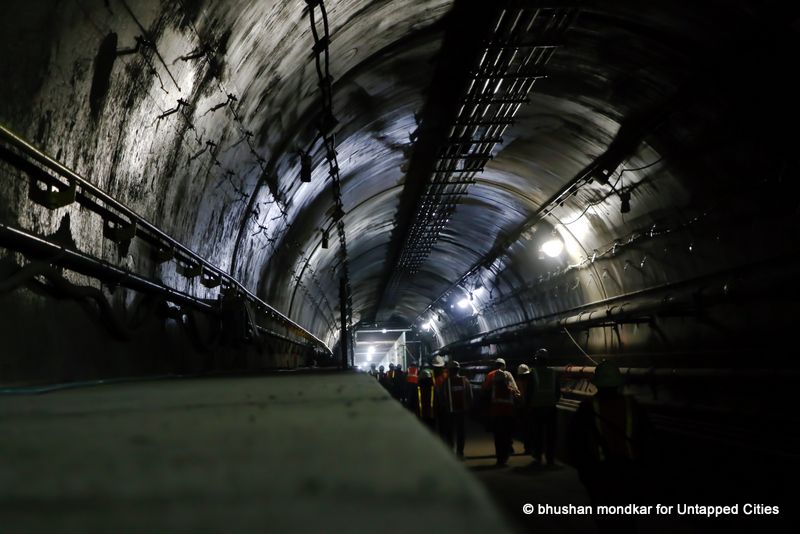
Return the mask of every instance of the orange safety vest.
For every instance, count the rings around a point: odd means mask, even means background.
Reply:
[[[436,387],[441,387],[443,383],[444,383],[448,376],[448,371],[445,369],[437,373],[434,370],[434,382]]]
[[[596,432],[594,448],[598,461],[604,461],[611,458],[634,460],[637,456],[633,441],[634,421],[633,404],[631,398],[626,395],[619,399],[608,400],[601,402],[595,396],[592,400],[592,407],[594,423]]]
[[[414,384],[418,384],[418,373],[419,369],[413,365],[408,368],[406,379],[407,383]]]
[[[417,386],[418,398],[418,413],[420,417],[432,419],[434,415],[435,386],[432,382],[429,389],[429,401],[427,398],[423,403],[423,387],[420,385]],[[425,388],[426,393],[429,388]]]
[[[490,415],[496,417],[513,415],[514,411],[514,400],[513,395],[505,380],[505,376],[501,379],[495,379],[499,370],[495,370],[487,374],[484,386],[490,388],[491,394]]]

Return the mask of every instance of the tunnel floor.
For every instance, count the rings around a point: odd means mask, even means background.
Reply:
[[[574,468],[560,461],[551,467],[532,464],[531,456],[522,453],[523,445],[518,439],[514,441],[514,452],[505,467],[496,467],[495,462],[493,437],[482,425],[468,420],[464,464],[487,489],[495,502],[505,514],[509,524],[518,531],[540,534],[594,534],[599,531],[592,517],[584,515],[525,515],[522,511],[524,503],[537,504],[588,506],[591,502]],[[688,460],[692,451],[676,451],[669,449],[675,463],[666,463],[654,474],[649,491],[659,487],[663,494],[655,501],[666,505],[687,504],[719,504],[719,483],[729,486],[744,497],[726,502],[742,503],[775,502],[767,497],[757,498],[756,487],[774,483],[778,467],[772,467],[763,472],[760,480],[747,480],[746,471],[753,470],[751,457],[739,457],[739,464],[726,467],[724,471],[711,472]],[[755,533],[796,532],[796,516],[791,503],[782,503],[784,520],[766,516],[736,516],[707,518],[699,516],[636,516],[632,532],[647,534],[697,534],[713,532],[740,532]],[[665,489],[677,485],[673,493]],[[714,476],[720,479],[713,481],[708,478]],[[646,504],[644,495],[643,502],[633,504]]]
[[[491,434],[470,421],[464,462],[460,462],[440,441],[367,375],[318,371],[252,376],[151,380],[66,389],[38,395],[0,395],[0,531],[5,532],[282,532],[478,532],[597,533],[592,517],[575,515],[525,516],[522,504],[586,505],[590,502],[573,468],[560,463],[551,468],[533,467],[518,441],[508,466],[496,469]],[[697,521],[640,517],[637,532],[690,534],[709,531],[764,532],[765,522]],[[770,521],[770,533],[778,525]]]
[[[495,467],[493,436],[477,423],[470,421],[467,428],[467,440],[464,463],[489,491],[493,498],[505,513],[509,522],[519,530],[543,534],[572,533],[593,534],[598,532],[591,516],[571,515],[527,516],[521,511],[524,504],[539,504],[589,506],[591,502],[574,468],[561,462],[553,466],[534,466],[530,456],[522,453],[523,446],[519,440],[514,442],[515,451],[505,467]],[[697,525],[675,518],[666,521],[643,518],[637,521],[636,527],[638,532],[654,534],[680,533],[685,534],[700,534],[709,530],[708,524]]]
[[[270,375],[266,376],[149,381],[64,390],[46,394],[0,397],[0,459],[0,512],[4,532],[323,532],[442,532],[442,525],[452,532],[505,532],[504,520],[482,486],[410,415],[366,375],[331,373]]]

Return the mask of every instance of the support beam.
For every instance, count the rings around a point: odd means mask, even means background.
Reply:
[[[348,340],[349,335],[348,328],[347,306],[348,298],[348,286],[346,278],[342,277],[340,279],[340,311],[341,331],[340,338],[341,360],[341,368],[345,370],[349,368],[349,350],[350,344]]]

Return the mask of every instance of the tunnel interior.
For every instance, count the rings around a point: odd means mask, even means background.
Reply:
[[[798,8],[771,1],[718,2],[383,0],[313,1],[9,0],[0,21],[0,181],[0,310],[0,384],[10,386],[129,376],[370,364],[357,330],[392,330],[375,342],[392,346],[402,330],[412,358],[425,361],[436,355],[469,363],[502,356],[516,365],[547,346],[556,366],[592,366],[606,358],[629,370],[628,390],[650,408],[671,446],[692,456],[724,488],[728,469],[748,456],[755,485],[774,498],[782,496],[790,475],[764,488],[763,472],[788,459],[794,467],[799,443],[793,385],[798,369],[792,337],[798,293],[798,78],[792,74],[800,49]],[[577,393],[587,384],[578,374],[570,387]]]

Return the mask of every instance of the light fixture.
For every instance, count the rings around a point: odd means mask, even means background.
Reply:
[[[604,184],[608,183],[610,178],[614,174],[615,169],[603,168],[595,169],[590,176],[596,182],[600,184]]]
[[[387,333],[387,329],[385,328],[384,327],[381,331],[382,334],[386,334]]]
[[[373,346],[369,346],[367,352],[370,357],[375,351],[375,347]]]
[[[470,306],[470,302],[469,299],[465,298],[463,298],[457,303],[458,307],[464,309]]]
[[[559,237],[554,237],[543,243],[540,250],[549,257],[554,258],[558,256],[562,253],[564,247],[564,243]]]
[[[427,322],[422,325],[422,329],[425,331],[429,331],[432,327],[432,321],[428,321],[430,322]]]

